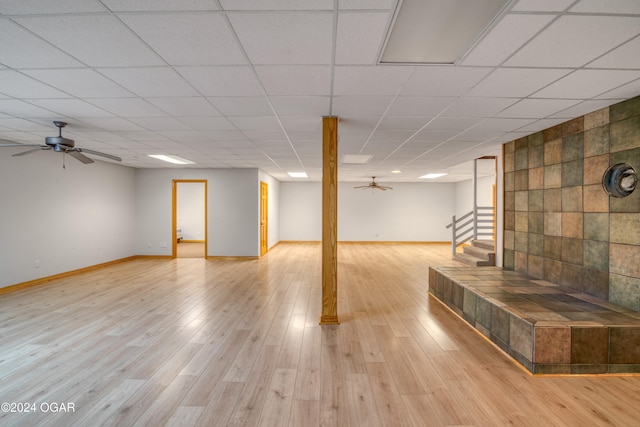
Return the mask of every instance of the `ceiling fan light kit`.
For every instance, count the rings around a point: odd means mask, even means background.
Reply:
[[[372,176],[372,180],[368,185],[362,186],[355,186],[354,189],[376,189],[384,191],[393,189],[393,187],[380,185],[376,182],[375,181],[375,176]]]

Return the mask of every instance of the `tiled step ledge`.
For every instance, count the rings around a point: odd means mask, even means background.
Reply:
[[[542,280],[532,279],[518,273],[497,267],[429,267],[429,292],[533,374],[591,374],[614,373],[640,373],[640,313],[611,304],[604,300]]]

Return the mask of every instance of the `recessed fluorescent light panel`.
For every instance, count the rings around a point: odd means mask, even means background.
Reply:
[[[516,0],[404,0],[399,2],[379,63],[426,64],[454,64],[467,53],[502,16]]]
[[[365,164],[369,162],[369,160],[374,156],[370,155],[344,155],[343,154],[341,163],[344,164]]]
[[[186,165],[187,164],[195,164],[195,162],[190,161],[177,156],[169,155],[147,155],[150,157],[174,164]]]
[[[419,177],[422,179],[433,179],[448,175],[446,174],[448,173],[428,173],[430,174],[427,174]]]
[[[308,176],[306,172],[288,172],[288,175],[293,178],[307,178]]]

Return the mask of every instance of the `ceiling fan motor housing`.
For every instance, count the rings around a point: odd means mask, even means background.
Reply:
[[[54,137],[47,137],[45,138],[45,142],[46,144],[55,148],[60,145],[63,146],[70,148],[74,148],[74,140],[62,137],[63,136],[56,136]]]

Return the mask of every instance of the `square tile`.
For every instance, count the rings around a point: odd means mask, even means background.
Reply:
[[[583,133],[579,133],[568,136],[562,137],[562,162],[566,162],[573,161],[579,159],[583,157]]]
[[[584,127],[585,131],[604,125],[609,123],[609,106],[585,115],[584,118]]]
[[[543,158],[545,166],[560,163],[562,160],[562,139],[558,139],[552,140],[544,143],[544,151]]]
[[[544,234],[551,236],[562,236],[562,213],[556,212],[544,212]]]
[[[607,364],[609,353],[609,332],[608,328],[602,327],[575,327],[571,329],[571,364]]]
[[[527,274],[532,277],[542,279],[544,276],[544,259],[540,256],[530,255],[528,257],[528,267]]]
[[[560,212],[562,208],[562,188],[553,188],[551,189],[544,189],[544,212]]]
[[[504,161],[503,165],[505,173],[512,172],[515,170],[515,152],[512,151],[507,153],[505,149],[504,157]]]
[[[563,186],[561,190],[562,196],[562,212],[583,212],[583,186],[575,186],[571,187]]]
[[[584,212],[609,212],[609,197],[604,190],[601,184],[595,184],[593,185],[587,185],[583,187],[583,200]]]
[[[535,189],[540,189],[544,188],[544,167],[537,167],[535,168],[529,169],[528,184],[528,188],[532,190]]]
[[[559,260],[555,260],[546,258],[544,260],[544,280],[554,283],[560,283],[562,270],[562,264]]]
[[[609,243],[607,242],[588,240],[583,240],[583,265],[587,268],[604,271],[608,271],[609,267]]]
[[[515,191],[515,176],[514,172],[509,172],[504,174],[504,191],[506,192],[510,192]]]
[[[514,173],[514,189],[515,191],[519,191],[528,190],[528,170],[520,170],[515,172]]]
[[[542,212],[544,209],[544,190],[530,190],[528,197],[528,210],[531,212]]]
[[[640,213],[610,213],[610,241],[613,243],[617,243],[635,245],[640,245]]]
[[[504,220],[504,224],[505,230],[515,230],[515,211],[505,211]]]
[[[536,168],[544,166],[544,147],[542,141],[541,133],[533,134],[534,135],[540,135],[540,137],[537,145],[531,145],[531,138],[530,141],[529,151],[528,158],[528,168]]]
[[[544,245],[543,249],[544,251],[543,256],[546,258],[560,261],[561,255],[561,248],[562,238],[558,236],[552,236],[544,235]]]
[[[593,184],[597,184],[601,185],[603,176],[609,166],[609,154],[604,154],[596,156],[584,158],[583,170],[584,175],[583,178],[583,184],[586,185]]]
[[[515,154],[515,169],[516,171],[526,169],[528,168],[528,147],[524,146],[526,147],[516,149]]]
[[[575,239],[583,239],[583,213],[579,212],[562,212],[562,236]]]
[[[515,192],[513,191],[505,191],[504,196],[504,209],[507,210],[511,210],[511,211],[515,210]]]
[[[553,364],[568,364],[571,360],[571,329],[568,327],[536,327],[534,330],[534,363]]]
[[[526,252],[514,251],[514,265],[513,270],[519,273],[524,274],[528,274],[528,256]]]
[[[590,157],[609,153],[609,124],[601,126],[588,130],[584,132],[583,148],[585,157]]]
[[[515,249],[515,232],[512,230],[504,230],[503,234],[504,248],[512,250]]]
[[[515,212],[515,231],[527,232],[528,230],[528,214],[525,210],[525,212]]]
[[[527,191],[516,191],[515,194],[515,210],[518,211],[527,211],[528,209],[528,198],[529,192]]]
[[[581,158],[579,159],[562,163],[561,174],[561,187],[581,186],[583,183],[583,159]]]
[[[533,325],[525,320],[515,316],[510,316],[510,321],[509,334],[510,332],[509,343],[510,347],[531,362],[533,359],[533,332],[534,328]]]
[[[571,135],[583,132],[584,128],[584,116],[581,116],[574,119],[564,123],[562,123],[562,135],[564,136]]]
[[[624,119],[633,116],[640,115],[640,98],[636,97],[613,105],[609,107],[609,111],[610,121],[612,122]]]
[[[559,284],[582,292],[584,291],[583,279],[584,275],[584,270],[582,266],[566,263],[562,264],[561,276]]]
[[[553,188],[560,188],[562,185],[562,164],[552,164],[554,165],[544,166],[544,189]]]
[[[525,232],[520,232],[516,231],[515,234],[515,250],[519,252],[528,252],[528,239],[529,233]]]
[[[609,274],[609,293],[608,298],[610,302],[635,311],[640,311],[640,278],[636,278],[615,274]]]
[[[505,343],[509,344],[510,328],[510,316],[508,312],[498,306],[492,305],[491,310],[491,334],[495,336],[499,339]]]
[[[544,240],[545,236],[542,234],[528,233],[528,253],[531,255],[543,257],[544,255]]]
[[[621,328],[612,327],[609,332],[610,346],[610,364],[640,364],[640,328]]]
[[[585,213],[583,218],[584,224],[584,238],[590,240],[605,241],[609,241],[609,213]]]
[[[543,132],[543,138],[545,143],[549,141],[556,140],[562,137],[562,125],[561,124],[545,129]]]
[[[476,323],[482,326],[488,330],[491,330],[491,310],[492,304],[482,297],[478,297],[476,301],[476,316],[475,314]]]
[[[567,238],[563,237],[562,240],[561,257],[561,261],[572,264],[577,265],[583,265],[583,239]]]
[[[585,268],[583,280],[584,280],[583,287],[583,291],[589,294],[605,300],[609,300],[610,289],[609,284],[609,273],[606,271],[594,270]]]
[[[529,212],[528,233],[544,234],[544,216],[543,212]]]
[[[616,152],[640,147],[640,115],[636,115],[610,124],[610,152]]]
[[[609,256],[610,262],[610,272],[613,273],[631,277],[640,278],[640,257],[640,246],[611,243],[610,246],[610,252]]]

